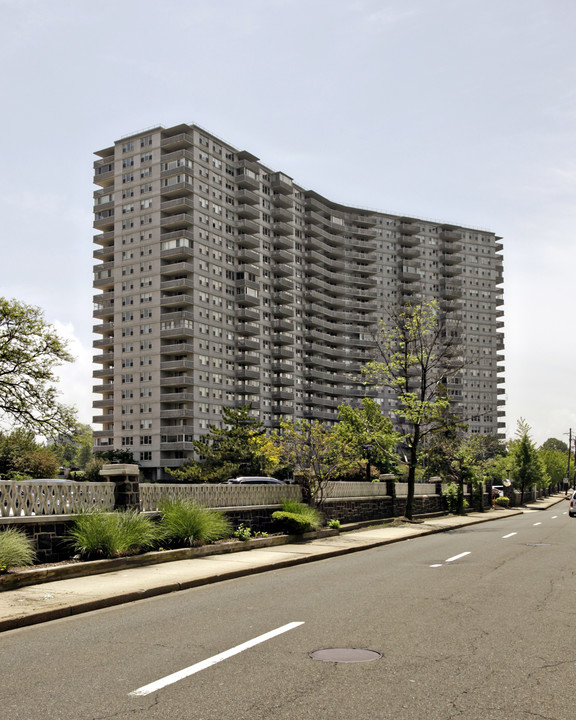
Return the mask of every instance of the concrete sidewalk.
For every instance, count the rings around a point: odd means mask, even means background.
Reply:
[[[365,529],[345,530],[337,535],[305,541],[222,554],[136,567],[127,567],[95,575],[56,580],[0,592],[0,632],[189,588],[359,551],[420,536],[443,532],[484,522],[496,520],[529,510],[544,509],[563,500],[565,495],[555,495],[525,505],[519,510],[492,510],[485,513],[470,513],[466,516],[445,516],[429,519],[413,524],[374,525]]]

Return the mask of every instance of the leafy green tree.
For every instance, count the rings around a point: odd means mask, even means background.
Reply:
[[[0,419],[32,431],[38,435],[48,435],[54,432],[68,433],[74,423],[74,410],[58,402],[57,379],[54,368],[73,359],[67,349],[66,344],[46,322],[41,309],[17,301],[0,298]]]
[[[9,433],[0,433],[0,474],[10,479],[21,479],[55,478],[58,472],[59,462],[55,454],[48,448],[37,442],[33,431],[17,428]]]
[[[456,512],[461,515],[464,511],[464,485],[468,483],[472,484],[476,503],[479,510],[483,511],[483,487],[495,457],[505,455],[506,451],[505,445],[497,436],[485,435],[467,435],[467,426],[454,416],[446,416],[446,427],[431,436],[427,449],[427,476],[439,475],[456,486]]]
[[[103,461],[103,464],[108,463],[137,464],[134,459],[132,451],[128,450],[111,449],[106,451],[98,451],[94,453],[94,457]]]
[[[34,451],[38,448],[34,433],[22,428],[17,428],[8,433],[0,433],[0,475],[7,477],[11,473],[16,471],[16,464],[19,457],[26,453]]]
[[[92,427],[77,422],[70,435],[58,435],[49,446],[58,458],[61,465],[69,467],[74,466],[84,469],[91,458],[93,454],[93,434]]]
[[[282,420],[280,430],[273,433],[271,437],[277,449],[281,461],[293,468],[295,482],[301,487],[304,503],[322,506],[327,483],[335,477],[350,459],[343,455],[342,447],[332,427],[320,421],[300,420]]]
[[[554,438],[549,438],[541,445],[542,449],[547,450],[554,450],[562,452],[567,455],[568,451],[568,445],[564,441]]]
[[[359,470],[369,461],[382,473],[397,473],[397,454],[396,449],[400,436],[394,429],[390,418],[383,414],[380,405],[372,398],[366,397],[361,400],[361,407],[353,407],[349,405],[340,405],[339,410],[339,421],[334,427],[334,432],[337,440],[341,442],[346,457],[357,464]],[[366,450],[366,446],[372,446],[368,454]]]
[[[59,468],[59,464],[58,459],[50,449],[39,447],[38,449],[26,452],[18,458],[15,464],[15,471],[21,475],[25,475],[33,479],[51,479],[57,476]]]
[[[568,476],[568,454],[558,449],[545,448],[542,446],[538,451],[552,485],[561,486],[563,482],[564,478],[568,477],[569,482],[573,481],[576,468],[572,465],[570,469],[570,475]]]
[[[512,463],[512,475],[515,487],[520,488],[521,492],[521,504],[523,504],[525,490],[534,486],[545,487],[549,482],[549,478],[542,460],[530,435],[531,428],[522,418],[518,421],[515,441],[510,444],[509,457]]]
[[[90,482],[101,482],[105,480],[100,474],[101,469],[105,463],[104,459],[94,455],[86,464],[85,468],[85,472],[84,479]]]
[[[421,446],[425,438],[445,426],[445,418],[449,403],[444,386],[447,378],[457,373],[463,366],[463,361],[459,356],[460,346],[456,336],[449,331],[435,301],[407,305],[390,314],[387,322],[382,321],[376,339],[376,359],[366,364],[362,371],[366,381],[392,390],[396,396],[397,408],[393,410],[399,427],[405,452],[403,459],[408,468],[408,490],[404,516],[411,520],[413,516],[414,487]]]
[[[250,414],[251,404],[236,409],[224,408],[222,415],[224,427],[210,425],[207,435],[193,442],[195,453],[200,457],[179,468],[167,470],[173,477],[182,482],[221,482],[238,475],[261,475],[263,462],[263,438],[265,432],[260,421]]]

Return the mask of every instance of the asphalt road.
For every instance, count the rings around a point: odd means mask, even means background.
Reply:
[[[481,720],[568,720],[574,717],[576,591],[575,558],[576,520],[568,518],[566,502],[544,511],[537,511],[438,535],[432,535],[347,556],[221,583],[6,633],[0,637],[0,710],[3,720],[126,720],[130,718],[184,720],[309,720],[324,719]],[[342,663],[314,661],[308,653],[323,648],[372,648],[382,655],[372,662]]]

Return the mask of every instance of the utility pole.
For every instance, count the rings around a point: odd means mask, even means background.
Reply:
[[[570,479],[570,464],[571,458],[572,436],[572,431],[570,427],[569,434],[568,454],[567,477],[567,484],[565,487],[565,494],[567,494],[567,488],[569,487]],[[576,442],[575,444],[575,464],[576,462]]]

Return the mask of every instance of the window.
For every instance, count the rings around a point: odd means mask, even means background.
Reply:
[[[130,152],[134,150],[134,143],[131,141],[127,142],[125,142],[122,146],[122,153]]]
[[[152,161],[153,157],[152,153],[150,152],[141,155],[141,162],[143,163]]]

